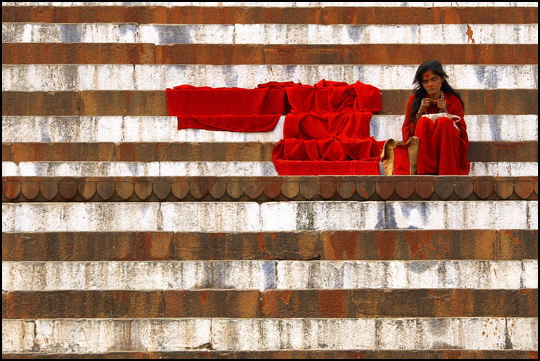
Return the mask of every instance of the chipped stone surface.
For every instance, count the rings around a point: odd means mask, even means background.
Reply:
[[[7,352],[32,352],[35,340],[35,323],[30,321],[20,320],[14,320],[2,319],[2,353]]]
[[[538,289],[538,260],[536,259],[534,260],[523,260],[522,283],[522,287],[525,288]]]
[[[351,7],[394,7],[403,6],[403,3],[393,2],[348,2],[344,3],[330,2],[184,2],[180,3],[176,2],[161,2],[159,6],[169,7],[190,6],[213,7],[221,6],[226,7],[314,7],[342,6]],[[79,6],[127,6],[124,2],[60,2],[3,2],[1,6],[60,6],[64,7]],[[459,6],[460,7],[507,7],[509,3],[501,2],[455,2],[447,3],[443,2],[438,4],[443,7]],[[433,8],[433,2],[412,2],[407,4],[408,7],[422,7]],[[129,7],[146,6],[151,6],[156,4],[151,2],[136,2],[134,3],[129,3]],[[519,6],[536,7],[535,3],[531,2],[529,3],[519,3]]]
[[[275,261],[207,261],[117,262],[3,262],[3,280],[2,287],[6,290],[50,291],[57,290],[184,290],[207,289],[257,289],[261,290],[275,288]]]
[[[283,289],[378,289],[382,288],[401,289],[447,289],[458,288],[481,289],[520,289],[523,283],[527,286],[534,286],[534,276],[530,274],[530,266],[524,270],[522,261],[483,261],[471,260],[449,261],[191,261],[73,262],[12,262],[6,261],[2,263],[2,290],[37,291],[76,290],[185,290],[208,289]]]
[[[209,202],[159,203],[155,202],[119,203],[114,202],[90,203],[2,203],[2,222],[3,232],[90,231],[147,231],[228,232],[319,230],[400,229],[531,229],[527,217],[527,207],[537,207],[537,201],[434,201],[429,203],[412,201],[394,202],[349,202],[335,201],[323,202],[308,202],[267,203],[243,202]]]
[[[387,202],[387,216],[389,228],[407,229],[527,229],[531,226],[528,219],[528,209],[537,207],[537,201],[525,202],[520,201],[510,202],[489,201],[479,202],[459,202],[451,201],[443,202],[439,201],[429,202]]]
[[[408,89],[417,69],[417,65],[254,65],[136,65],[106,64],[104,65],[2,65],[2,91],[51,91],[128,90],[161,90],[183,84],[199,86],[256,88],[257,84],[272,81],[288,81],[292,79],[303,84],[314,84],[323,79],[346,82],[351,84],[359,80],[383,90]],[[538,89],[538,66],[529,65],[446,65],[445,70],[449,75],[449,81],[456,89]]]
[[[2,116],[2,143],[20,143],[35,142],[39,143],[62,142],[112,142],[116,143],[129,142],[215,142],[276,142],[283,138],[283,128],[285,116],[281,117],[274,130],[270,132],[242,133],[238,132],[212,131],[201,129],[187,129],[177,130],[177,117],[160,117],[142,116],[138,117],[124,116],[67,117],[55,116],[48,117]],[[534,141],[538,139],[538,115],[466,115],[467,130],[470,141]],[[374,139],[383,140],[390,138],[401,140],[404,115],[373,115],[369,129]]]
[[[278,280],[277,289],[351,289],[374,288],[464,288],[487,289],[520,289],[522,261],[416,261],[365,261],[322,261],[316,262],[282,261],[277,263]]]
[[[2,351],[15,352],[33,352],[52,353],[60,352],[67,353],[102,353],[114,351],[160,351],[193,349],[210,342],[211,338],[211,319],[129,319],[125,320],[115,319],[86,319],[81,320],[63,319],[45,319],[33,321],[30,325],[35,327],[35,350],[21,347],[6,349],[3,341],[2,346]],[[16,331],[24,321],[16,320],[2,320],[3,325],[7,324]],[[22,337],[21,332],[13,332],[14,337]],[[3,331],[3,340],[5,335]]]
[[[37,320],[27,324],[36,328],[35,343],[38,352],[89,353],[102,353],[114,351],[177,351],[200,348],[205,349],[242,351],[247,350],[343,350],[349,349],[396,350],[466,349],[475,350],[537,350],[537,319],[521,318],[463,318],[343,319],[235,319],[217,318],[173,319],[127,319]],[[3,341],[11,333],[14,338],[22,339],[24,320],[3,320]],[[31,352],[29,345],[10,347],[3,342],[3,352]],[[509,344],[505,343],[507,331],[509,336]]]
[[[507,339],[508,345],[515,349],[521,349],[538,350],[538,318],[511,318],[507,318],[506,324],[508,341]]]
[[[473,32],[475,44],[533,44],[538,42],[538,24],[495,24],[387,25],[330,25],[308,24],[237,24],[233,25],[217,24],[173,25],[131,24],[48,24],[17,23],[2,23],[2,38],[5,43],[24,42],[48,43],[53,42],[121,43],[142,43],[165,44],[192,43],[249,44],[255,43],[270,44],[355,44],[359,43],[384,44],[393,44],[398,37],[402,43],[421,44],[467,44],[470,40],[466,32]],[[71,34],[78,34],[75,39]]]
[[[464,318],[342,319],[232,319],[218,318],[174,319],[127,319],[37,320],[28,324],[36,328],[35,342],[38,352],[91,353],[101,353],[115,351],[178,351],[198,348],[220,350],[342,350],[351,349],[392,350],[468,349],[499,350],[505,349],[524,350],[537,350],[537,319],[519,318]],[[21,326],[26,321],[16,320],[3,320],[3,341],[11,331],[15,338],[22,338]],[[3,352],[30,352],[28,345],[10,347],[3,342]],[[508,331],[510,344],[504,342]]]

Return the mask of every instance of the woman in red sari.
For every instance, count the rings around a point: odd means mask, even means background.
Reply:
[[[468,139],[463,111],[464,107],[460,95],[447,82],[448,75],[444,72],[441,63],[435,60],[429,60],[420,65],[416,72],[414,81],[415,87],[414,93],[410,98],[407,105],[406,117],[402,129],[404,143],[412,136],[419,137],[419,145],[417,163],[417,174],[442,175],[469,175],[470,163],[467,159]],[[442,116],[432,121],[436,116],[427,116],[438,113],[446,113],[457,117]]]

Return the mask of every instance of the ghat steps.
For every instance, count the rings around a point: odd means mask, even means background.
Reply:
[[[530,358],[538,355],[538,3],[460,3],[456,4],[334,3],[174,3],[5,3],[2,11],[2,358],[69,358],[73,357],[176,358]],[[272,146],[283,136],[283,116],[274,132],[249,134],[176,129],[176,118],[167,116],[164,88],[182,84],[221,87],[252,87],[267,81],[297,81],[312,85],[321,79],[368,83],[382,89],[383,111],[370,122],[375,139],[401,138],[401,124],[416,65],[429,57],[442,60],[454,86],[463,96],[470,140],[468,159],[473,163],[470,176],[368,176],[278,177],[271,161]]]

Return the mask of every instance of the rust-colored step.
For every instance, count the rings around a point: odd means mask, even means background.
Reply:
[[[271,65],[290,65],[351,64],[404,65],[415,64],[420,59],[429,59],[436,58],[444,64],[517,65],[538,64],[538,46],[530,44],[491,44],[487,47],[483,44],[374,44],[336,45],[300,45],[242,44],[181,44],[161,45],[147,44],[75,43],[2,43],[2,64],[199,64],[222,65],[246,65],[250,64]]]
[[[2,143],[2,161],[11,161],[16,163],[28,161],[129,161],[142,162],[167,161],[272,161],[272,152],[276,143],[246,142],[236,143],[115,143],[102,142],[98,143]],[[472,162],[538,162],[538,141],[511,142],[503,141],[491,141],[489,142],[469,142],[468,160]]]
[[[538,289],[502,290],[450,289],[354,289],[350,290],[269,290],[262,292],[255,290],[134,291],[47,291],[31,292],[17,291],[3,292],[3,319],[80,318],[114,318],[213,317],[250,318],[316,318],[455,317],[538,317]]]
[[[2,92],[2,116],[76,116],[80,115],[97,116],[104,115],[127,116],[168,116],[165,89],[157,91],[69,91],[47,92],[40,91],[30,92],[10,91]],[[534,114],[538,113],[538,89],[496,89],[492,90],[461,90],[460,93],[465,105],[465,114],[494,114],[509,115]],[[412,90],[382,90],[382,107],[381,115],[398,115],[404,113],[407,102],[412,94]]]
[[[280,232],[214,233],[190,232],[73,232],[2,233],[2,261],[132,261],[153,260],[157,261],[178,260],[381,260],[516,260],[538,259],[538,230],[373,230],[367,231],[326,231]]]

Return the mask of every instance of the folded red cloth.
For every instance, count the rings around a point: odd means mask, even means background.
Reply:
[[[378,175],[380,147],[375,139],[370,136],[370,123],[373,113],[379,113],[382,107],[380,89],[358,82],[352,85],[345,83],[322,80],[313,86],[301,85],[286,88],[288,100],[291,106],[291,113],[286,116],[284,126],[284,139],[277,143],[273,151],[273,161],[279,175]]]
[[[380,90],[368,84],[364,84],[359,81],[352,85],[346,83],[327,81],[323,79],[314,86],[302,85],[291,87],[286,87],[288,100],[291,105],[291,113],[315,113],[320,114],[341,112],[369,112],[377,114],[381,111],[382,105]]]
[[[274,165],[279,176],[284,176],[288,175],[293,176],[301,176],[306,175],[310,176],[329,175],[380,175],[379,162],[375,160],[367,161],[350,160],[346,161],[284,161],[286,160],[274,159]]]
[[[255,89],[196,87],[188,85],[182,85],[166,89],[168,112],[169,116],[178,116],[178,129],[191,128],[247,132],[270,131],[274,129],[281,115],[289,112],[288,104],[285,100],[286,94],[284,86],[292,85],[290,81],[281,86],[275,82],[269,86],[262,83],[262,87]]]

